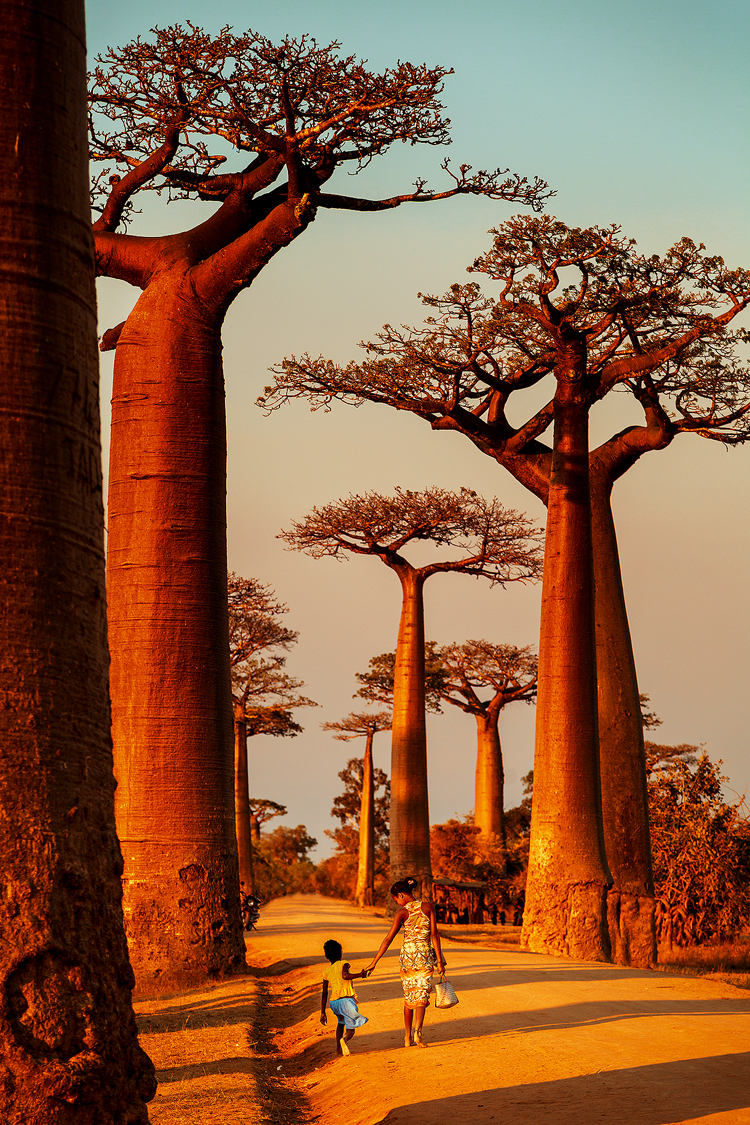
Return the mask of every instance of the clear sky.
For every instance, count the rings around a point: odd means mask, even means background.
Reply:
[[[251,27],[273,39],[307,32],[383,69],[400,59],[454,67],[443,98],[452,124],[451,160],[542,176],[558,192],[548,209],[572,225],[616,222],[648,252],[661,252],[686,233],[734,265],[750,266],[748,103],[747,67],[750,13],[746,0],[630,0],[539,0],[533,5],[487,0],[363,4],[287,0],[255,5],[232,0],[115,4],[110,0],[90,0],[87,6],[90,54],[148,33],[157,10],[159,26],[189,20],[211,32],[228,23],[239,31]],[[305,823],[327,854],[331,800],[340,789],[337,773],[360,744],[336,742],[318,726],[353,709],[354,672],[365,669],[370,656],[394,648],[399,615],[399,582],[377,559],[315,560],[283,550],[277,532],[319,505],[356,491],[465,485],[543,519],[542,506],[490,460],[456,435],[434,434],[420,421],[373,405],[312,413],[300,402],[266,419],[253,404],[274,361],[305,350],[348,361],[384,322],[417,323],[423,312],[415,294],[442,292],[489,243],[486,231],[512,214],[508,205],[468,198],[368,215],[323,211],[301,238],[277,257],[229,311],[224,334],[229,428],[229,557],[232,570],[271,583],[290,608],[286,623],[301,633],[287,665],[322,707],[298,714],[306,732],[295,740],[254,739],[250,744],[251,792],[288,805],[287,824]],[[739,793],[750,787],[746,709],[750,624],[747,560],[750,549],[750,452],[684,435],[666,451],[649,454],[615,487],[614,503],[640,684],[664,722],[654,737],[669,743],[704,743]],[[468,578],[436,575],[426,587],[427,634],[440,643],[478,637],[520,645],[537,643],[539,587],[491,589]],[[431,819],[436,823],[473,807],[474,719],[457,712],[429,720]],[[370,197],[403,193],[418,175],[439,186],[445,150],[401,146],[344,188]],[[520,779],[533,765],[533,708],[517,703],[502,719],[509,806],[521,799]],[[166,211],[147,200],[134,233],[183,228],[199,220],[201,205],[174,204]],[[99,285],[102,330],[124,318],[138,295],[127,284],[105,280]],[[603,439],[638,417],[623,395],[596,408],[593,440]],[[389,770],[388,735],[376,737],[375,763]],[[103,357],[105,445],[112,358]]]

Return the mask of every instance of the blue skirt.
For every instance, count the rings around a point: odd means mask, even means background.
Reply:
[[[344,1024],[347,1029],[356,1029],[368,1022],[368,1018],[360,1013],[358,1009],[357,1004],[353,997],[342,997],[338,999],[330,1001],[330,1008],[337,1017],[339,1024]]]

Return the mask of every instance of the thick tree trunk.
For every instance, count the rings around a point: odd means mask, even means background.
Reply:
[[[244,964],[234,812],[233,733],[227,617],[225,416],[219,317],[194,297],[189,275],[174,268],[153,280],[131,314],[119,340],[115,364],[110,475],[108,567],[115,772],[118,779],[117,821],[125,862],[125,918],[138,987],[171,987],[242,969]]]
[[[355,898],[358,906],[373,905],[374,889],[374,785],[372,751],[374,731],[367,731],[363,770],[360,821],[358,874]]]
[[[637,679],[624,596],[615,529],[610,505],[611,481],[592,464],[591,492],[596,601],[596,634],[600,758],[603,827],[606,853],[614,884],[608,895],[609,928],[613,959],[618,963],[648,967],[656,960],[653,887],[643,732]]]
[[[549,494],[542,599],[531,843],[523,940],[527,948],[596,960],[610,960],[610,947],[607,926],[607,889],[611,881],[604,854],[599,783],[593,565],[588,470],[588,406],[573,381],[562,377],[558,383],[555,418],[555,444]]]
[[[488,838],[496,835],[505,845],[504,798],[504,773],[501,746],[498,729],[499,713],[486,711],[475,715],[477,726],[477,755],[475,781],[475,798],[474,821],[481,837]]]
[[[248,758],[247,751],[247,726],[243,717],[235,715],[234,722],[235,744],[235,821],[238,851],[240,885],[243,893],[254,894],[254,878],[252,848],[252,839],[249,796]]]
[[[425,701],[423,578],[418,572],[410,569],[399,572],[402,588],[402,608],[395,659],[392,740],[390,824],[390,871],[391,883],[413,875],[422,884],[421,893],[424,898],[431,898],[432,878],[430,856]]]
[[[15,1125],[146,1125],[146,1103],[156,1091],[152,1064],[138,1046],[130,992],[133,983],[123,928],[120,881],[122,862],[114,824],[114,781],[110,740],[93,251],[88,225],[84,14],[81,0],[19,0],[4,7],[0,45],[0,304],[0,581],[3,587],[2,643],[0,647],[0,857],[3,883],[0,916],[0,1120]]]

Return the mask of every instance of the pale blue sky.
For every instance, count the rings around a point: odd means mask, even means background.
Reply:
[[[747,2],[552,2],[379,3],[216,3],[174,2],[117,4],[102,0],[87,4],[91,54],[148,32],[157,9],[159,25],[190,20],[206,29],[251,27],[272,38],[309,32],[383,68],[401,59],[455,67],[444,96],[455,142],[448,150],[401,146],[346,186],[354,194],[402,192],[420,174],[439,184],[441,157],[542,176],[559,192],[549,209],[571,224],[619,222],[646,252],[661,251],[685,233],[735,264],[750,265]],[[265,420],[253,405],[271,363],[303,349],[345,360],[385,322],[417,321],[422,310],[414,294],[444,290],[487,244],[486,230],[511,215],[512,207],[482,200],[461,200],[373,215],[323,213],[301,239],[279,255],[231,309],[224,334],[229,418],[229,565],[273,584],[291,609],[287,623],[302,633],[288,664],[324,707],[300,716],[307,729],[298,740],[250,743],[253,792],[288,804],[290,825],[303,822],[322,842],[339,770],[358,744],[335,742],[317,726],[352,709],[353,673],[396,642],[398,583],[377,560],[315,561],[283,551],[274,535],[313,506],[365,488],[471,486],[541,518],[541,507],[492,463],[453,435],[433,434],[419,421],[373,407],[312,415],[300,404]],[[615,505],[641,686],[663,719],[662,742],[705,742],[713,757],[722,757],[735,790],[750,785],[745,712],[750,607],[745,578],[749,543],[750,453],[687,437],[642,461],[616,488]],[[517,644],[536,643],[539,589],[490,591],[469,579],[436,577],[427,588],[428,633],[441,643],[481,636]],[[473,801],[473,732],[471,719],[458,713],[430,722],[431,811],[433,822],[468,811]],[[519,779],[533,764],[533,709],[518,705],[502,720],[510,805],[520,799]],[[100,286],[103,328],[122,320],[137,296],[127,285],[106,281]],[[190,223],[185,203],[154,211],[147,200],[140,228],[143,232]],[[627,422],[625,401],[600,406],[594,424],[595,436],[606,436]],[[388,769],[388,736],[376,740],[377,763]],[[104,400],[112,358],[104,357]]]

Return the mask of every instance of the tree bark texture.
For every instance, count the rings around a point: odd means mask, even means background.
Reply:
[[[614,884],[608,895],[609,929],[613,960],[618,963],[648,967],[656,962],[653,891],[643,729],[636,672],[624,596],[615,528],[610,503],[612,482],[593,465],[590,480],[595,581],[596,635],[601,792],[605,849]]]
[[[249,787],[247,741],[247,726],[244,718],[235,715],[234,723],[235,741],[235,822],[238,852],[240,885],[243,893],[254,894],[254,879],[249,798]]]
[[[88,220],[84,12],[81,0],[22,0],[3,7],[0,41],[0,325],[0,580],[3,624],[0,657],[0,850],[3,883],[0,907],[0,1120],[16,1125],[147,1125],[146,1106],[156,1089],[152,1064],[138,1046],[131,997],[133,981],[124,934],[120,882],[122,862],[114,824],[114,781],[110,738],[93,249]]]
[[[610,960],[610,947],[607,926],[607,890],[611,880],[604,853],[598,759],[597,694],[594,612],[594,591],[588,461],[588,402],[576,379],[560,375],[555,404],[555,437],[549,495],[542,598],[531,842],[523,941],[528,948],[592,960]]]
[[[110,469],[108,566],[115,771],[118,779],[117,820],[125,864],[125,919],[138,986],[167,988],[239,970],[244,966],[234,812],[233,729],[228,643],[226,539],[226,435],[219,315],[195,296],[188,271],[174,268],[159,275],[140,298],[119,339],[115,361]]]
[[[358,873],[355,898],[358,906],[373,905],[374,891],[374,787],[372,748],[375,731],[369,730],[366,736],[366,743],[363,764],[362,788],[360,818],[359,851]]]
[[[390,832],[390,883],[412,876],[422,884],[421,895],[431,899],[432,878],[430,856],[425,700],[423,577],[411,568],[399,572],[402,588],[402,607],[395,659],[391,775]]]
[[[498,727],[498,711],[475,713],[477,727],[477,755],[475,781],[475,798],[474,821],[481,837],[488,838],[494,835],[498,837],[505,843],[504,804],[504,775],[502,753]]]

